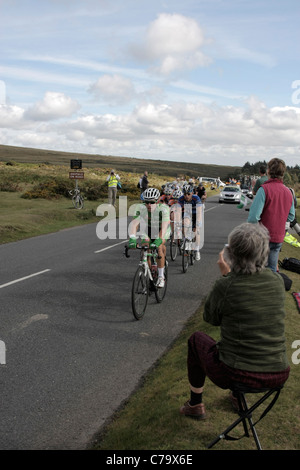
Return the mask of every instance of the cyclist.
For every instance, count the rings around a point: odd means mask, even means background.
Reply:
[[[183,194],[178,200],[178,204],[181,206],[183,215],[183,225],[186,237],[189,238],[190,233],[186,233],[188,227],[192,226],[192,230],[196,235],[195,252],[196,250],[196,260],[199,261],[200,259],[200,227],[202,223],[202,213],[203,205],[198,195],[194,194],[194,189],[192,185],[188,184],[183,186]]]
[[[174,228],[174,220],[176,221],[180,220],[180,216],[174,218],[174,215],[177,214],[179,215],[177,210],[181,208],[178,205],[178,199],[182,196],[183,192],[179,189],[174,189],[168,201],[168,204],[170,208],[171,233],[172,232],[173,234]]]
[[[147,188],[143,194],[144,204],[140,204],[137,212],[130,225],[130,238],[128,244],[129,248],[136,248],[137,242],[137,230],[142,225],[146,232],[142,237],[142,244],[145,246],[149,246],[150,249],[157,248],[158,252],[158,259],[157,263],[158,267],[158,278],[156,287],[163,288],[165,284],[164,272],[166,251],[165,243],[170,236],[170,211],[167,205],[159,202],[160,193],[158,189],[154,188]]]
[[[169,202],[171,198],[173,191],[172,187],[169,185],[165,185],[164,189],[164,193],[160,196],[159,201],[161,203],[169,204]]]

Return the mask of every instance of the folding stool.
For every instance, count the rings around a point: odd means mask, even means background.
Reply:
[[[231,389],[238,402],[238,410],[239,418],[232,423],[227,429],[218,435],[214,440],[210,442],[207,448],[211,448],[222,439],[229,440],[238,440],[244,437],[250,437],[248,431],[247,420],[258,450],[262,450],[262,448],[256,431],[255,426],[272,408],[277,400],[283,386],[279,386],[271,389],[269,388],[257,389],[246,386],[242,384],[235,384]],[[273,399],[265,409],[257,421],[253,424],[252,415],[253,411],[269,398],[269,397],[274,394]],[[248,393],[252,394],[259,393],[263,393],[265,394],[249,408],[245,396]],[[244,433],[241,437],[237,438],[228,435],[228,433],[236,427],[241,422],[243,423]]]

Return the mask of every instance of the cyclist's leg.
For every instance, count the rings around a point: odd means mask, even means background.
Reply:
[[[192,228],[194,235],[193,234],[193,239],[195,240],[193,244],[193,248],[195,251],[195,257],[196,261],[200,261],[200,231],[198,226],[197,228],[197,219],[196,214],[197,213],[193,214],[192,223]]]
[[[171,233],[175,234],[174,233],[174,213],[171,209],[170,212],[170,221]]]
[[[157,260],[158,270],[158,278],[157,287],[164,287],[165,279],[165,274],[164,272],[165,268],[166,248],[166,239],[163,239],[161,244],[158,248],[158,256]]]
[[[183,229],[185,238],[192,239],[191,221],[191,220],[190,216],[186,215],[185,215],[183,219]]]
[[[158,247],[158,261],[157,259],[158,268],[164,268],[165,264],[166,250],[166,239],[162,240],[162,244]]]

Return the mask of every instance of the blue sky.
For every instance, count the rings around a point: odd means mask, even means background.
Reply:
[[[0,140],[2,144],[64,151],[216,164],[242,165],[247,161],[268,160],[276,156],[284,159],[288,165],[300,164],[300,36],[299,29],[300,3],[296,0],[179,0],[13,0],[0,0]]]

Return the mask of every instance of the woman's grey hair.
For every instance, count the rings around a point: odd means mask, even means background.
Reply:
[[[264,226],[260,224],[244,223],[233,229],[228,238],[228,245],[224,250],[224,260],[230,267],[232,272],[238,273],[251,274],[262,270],[266,266],[269,252],[269,232]]]

